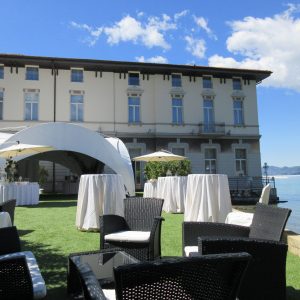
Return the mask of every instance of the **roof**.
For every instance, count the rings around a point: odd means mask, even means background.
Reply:
[[[17,67],[23,67],[26,65],[37,65],[41,68],[59,69],[82,68],[88,71],[126,73],[130,71],[137,71],[143,74],[159,74],[168,75],[172,73],[180,73],[186,76],[200,77],[206,75],[211,75],[218,78],[223,78],[242,77],[243,79],[256,80],[256,82],[260,82],[270,76],[272,72],[265,70],[240,69],[234,68],[223,68],[203,66],[191,65],[166,64],[114,61],[89,59],[73,58],[48,57],[40,56],[32,56],[16,54],[0,54],[0,63],[6,66]]]

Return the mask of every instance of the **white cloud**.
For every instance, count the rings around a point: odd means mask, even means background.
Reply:
[[[214,39],[217,40],[217,38],[215,34],[213,32],[208,26],[208,21],[206,20],[202,17],[198,17],[194,16],[194,20],[197,25],[207,33],[209,37]]]
[[[189,10],[184,10],[178,13],[174,14],[174,20],[176,21],[181,18],[186,16],[189,12]]]
[[[144,25],[139,21],[132,17],[128,15],[123,18],[118,22],[111,27],[104,27],[104,33],[108,36],[107,40],[109,44],[118,44],[121,42],[126,42],[131,41],[135,43],[140,43],[150,48],[155,47],[160,47],[164,49],[169,49],[170,46],[165,39],[164,32],[171,30],[176,29],[176,24],[172,22],[171,18],[167,15],[163,14],[162,18],[154,17],[150,17]]]
[[[248,69],[258,69],[271,70],[273,73],[271,77],[262,83],[268,86],[289,88],[300,92],[300,18],[295,17],[296,12],[300,12],[300,5],[295,5],[289,4],[288,9],[280,14],[271,17],[261,18],[247,17],[242,20],[236,21],[229,23],[232,29],[232,34],[227,40],[227,49],[233,54],[242,56],[242,60],[237,60],[232,57],[226,57],[214,55],[209,58],[209,65],[214,66],[247,68]]]
[[[186,50],[192,54],[194,56],[201,59],[205,57],[205,53],[206,49],[205,41],[202,39],[196,39],[190,36],[185,36],[185,40],[187,43]]]
[[[90,46],[94,46],[98,40],[103,31],[103,27],[93,27],[86,24],[80,24],[73,21],[71,21],[70,24],[73,28],[80,29],[88,32],[89,34],[89,36],[83,41],[86,43]]]
[[[164,64],[168,63],[168,62],[167,58],[161,56],[157,56],[151,57],[147,59],[146,60],[144,56],[142,56],[134,58],[139,62],[144,62],[155,63],[159,63]]]

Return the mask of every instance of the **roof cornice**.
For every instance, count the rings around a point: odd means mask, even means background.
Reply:
[[[33,56],[14,54],[0,54],[0,64],[4,64],[5,66],[18,67],[23,67],[26,65],[37,65],[41,68],[69,69],[74,67],[83,68],[88,71],[97,71],[122,73],[126,73],[130,71],[138,71],[144,74],[159,74],[168,75],[172,73],[180,73],[185,76],[200,77],[204,75],[211,75],[218,78],[223,78],[242,77],[243,79],[256,80],[256,82],[260,82],[270,76],[273,72],[265,70],[240,69],[234,68],[224,68],[203,66],[191,65],[166,64],[114,61],[89,59],[73,58],[48,57],[40,56]]]

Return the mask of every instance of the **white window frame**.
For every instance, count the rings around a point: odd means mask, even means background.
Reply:
[[[244,103],[243,98],[238,97],[234,97],[236,98],[233,98],[233,122],[235,126],[244,126]],[[236,102],[241,103],[241,107],[240,108],[236,108],[235,105]]]
[[[73,122],[84,122],[84,91],[70,91],[70,121]],[[82,98],[82,103],[73,103],[72,100],[72,96],[81,96]],[[75,107],[75,118],[72,118],[72,107]],[[81,106],[82,108],[82,115],[80,119],[80,111],[79,107]]]
[[[209,75],[206,75],[202,76],[202,88],[205,89],[213,89],[213,85],[214,87],[213,82],[213,77]],[[209,87],[205,87],[204,84],[204,78],[209,78],[211,83],[211,86]]]
[[[84,69],[82,68],[71,68],[70,73],[70,77],[71,75],[70,81],[73,83],[80,83],[84,82]],[[81,71],[82,73],[82,80],[73,80],[73,71]]]
[[[141,96],[139,95],[129,95],[128,98],[128,123],[131,124],[140,124],[141,122]],[[130,104],[130,99],[134,99],[132,98],[140,100],[138,101],[139,103],[137,104]],[[131,121],[131,117],[130,108],[132,108],[132,119]],[[137,118],[138,115],[138,120]]]
[[[232,80],[232,89],[235,91],[242,91],[243,89],[242,83],[242,79],[238,77],[233,77]],[[235,87],[234,81],[237,80],[240,82],[240,87],[241,88],[237,89]]]
[[[174,88],[181,88],[182,86],[182,74],[178,73],[172,73],[171,76],[171,86]],[[180,84],[178,85],[173,85],[173,76],[179,76],[180,78],[181,79],[177,79]]]
[[[215,130],[215,115],[214,102],[214,98],[209,96],[210,97],[204,96],[203,99],[203,131],[206,132],[214,132]],[[208,102],[212,103],[212,105],[211,107],[207,107],[206,108],[205,103]],[[212,120],[205,120],[208,118],[205,116],[209,116]]]
[[[204,165],[205,173],[208,174],[217,174],[217,149],[214,147],[205,147],[204,150]],[[214,150],[215,152],[215,158],[206,158],[206,151],[208,150]],[[212,172],[212,167],[213,161],[215,164],[215,172]],[[209,165],[209,172],[207,172],[206,165],[207,161]]]
[[[248,155],[247,154],[247,149],[243,147],[235,147],[234,151],[235,161],[235,171],[238,176],[243,176],[247,175],[248,171],[247,160]],[[237,158],[237,150],[243,150],[245,153],[245,158]],[[243,170],[243,163],[244,161],[245,170]],[[237,166],[238,164],[238,168]]]
[[[184,123],[184,112],[183,97],[179,95],[173,95],[171,99],[172,111],[172,124],[175,125],[183,125]],[[181,101],[181,105],[173,105],[173,100],[179,100]],[[176,111],[176,118],[174,118],[174,114],[173,113],[175,109]],[[179,118],[181,115],[181,122],[179,122]]]
[[[38,81],[39,79],[39,66],[35,65],[26,65],[25,68],[25,80],[32,81]],[[29,73],[27,73],[29,68],[32,68],[37,69],[37,78],[27,78],[27,74]]]
[[[5,73],[4,75],[5,69],[3,64],[0,64],[0,71],[1,69],[3,70],[1,71],[0,72],[1,75],[2,73],[2,76],[0,76],[0,79],[4,79]]]
[[[24,89],[24,120],[27,121],[38,121],[39,119],[39,110],[40,94],[39,90]],[[28,100],[27,95],[29,95],[29,94],[37,96],[37,100]],[[36,103],[37,107],[37,115],[35,118],[34,114],[34,110],[33,107],[34,107]],[[26,114],[27,106],[31,107],[30,108],[30,112],[28,117]]]
[[[140,73],[138,72],[128,72],[128,85],[131,86],[140,86]],[[131,84],[130,81],[130,76],[133,75],[133,74],[138,76],[138,84]]]

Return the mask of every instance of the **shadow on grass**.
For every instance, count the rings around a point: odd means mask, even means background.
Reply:
[[[24,236],[33,232],[35,231],[33,230],[19,230],[18,228],[18,233],[20,237],[23,236]]]
[[[32,243],[27,241],[21,240],[22,249],[25,251],[32,251],[35,256],[43,277],[46,283],[47,289],[47,296],[45,299],[53,300],[68,299],[66,287],[67,267],[67,257],[59,253],[49,245],[37,243]]]
[[[59,207],[64,208],[77,206],[77,200],[55,200],[49,201],[45,200],[41,200],[37,206],[31,206],[30,209],[39,208],[48,208]]]
[[[294,287],[288,286],[286,290],[287,292],[287,299],[290,300],[296,300],[300,299],[300,290],[296,290]]]

